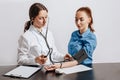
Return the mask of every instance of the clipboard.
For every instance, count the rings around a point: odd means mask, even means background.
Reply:
[[[93,69],[84,65],[80,65],[82,64],[78,65],[66,68],[60,68],[55,70],[56,73],[59,74],[69,74],[81,72],[92,70]]]
[[[26,79],[30,77],[36,72],[41,69],[41,67],[37,67],[27,66],[19,66],[15,68],[8,72],[4,74],[4,76],[16,78],[25,78]]]

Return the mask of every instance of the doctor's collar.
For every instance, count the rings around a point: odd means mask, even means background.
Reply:
[[[33,25],[30,26],[37,32],[44,32],[46,30],[46,26],[42,27],[41,30],[41,31]]]

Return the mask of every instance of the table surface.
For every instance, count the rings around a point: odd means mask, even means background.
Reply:
[[[16,78],[6,77],[2,75],[9,71],[15,68],[17,66],[13,65],[15,66],[0,66],[0,80],[120,80],[120,63],[95,63],[97,64],[93,64],[93,69],[91,70],[77,73],[69,74],[60,74],[62,75],[55,74],[54,70],[53,72],[48,72],[46,73],[41,71],[41,70],[36,73],[29,78],[30,79],[24,79]]]

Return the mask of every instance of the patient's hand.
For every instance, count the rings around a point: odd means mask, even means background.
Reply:
[[[56,63],[53,65],[48,65],[44,66],[44,69],[48,71],[52,71],[58,68],[60,68],[60,63]]]

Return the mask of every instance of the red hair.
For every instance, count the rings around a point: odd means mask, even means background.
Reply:
[[[91,20],[88,26],[89,26],[90,29],[93,33],[95,31],[93,27],[92,28],[93,20],[92,13],[90,8],[88,7],[83,7],[79,8],[76,12],[77,13],[79,11],[84,11],[91,19]]]

